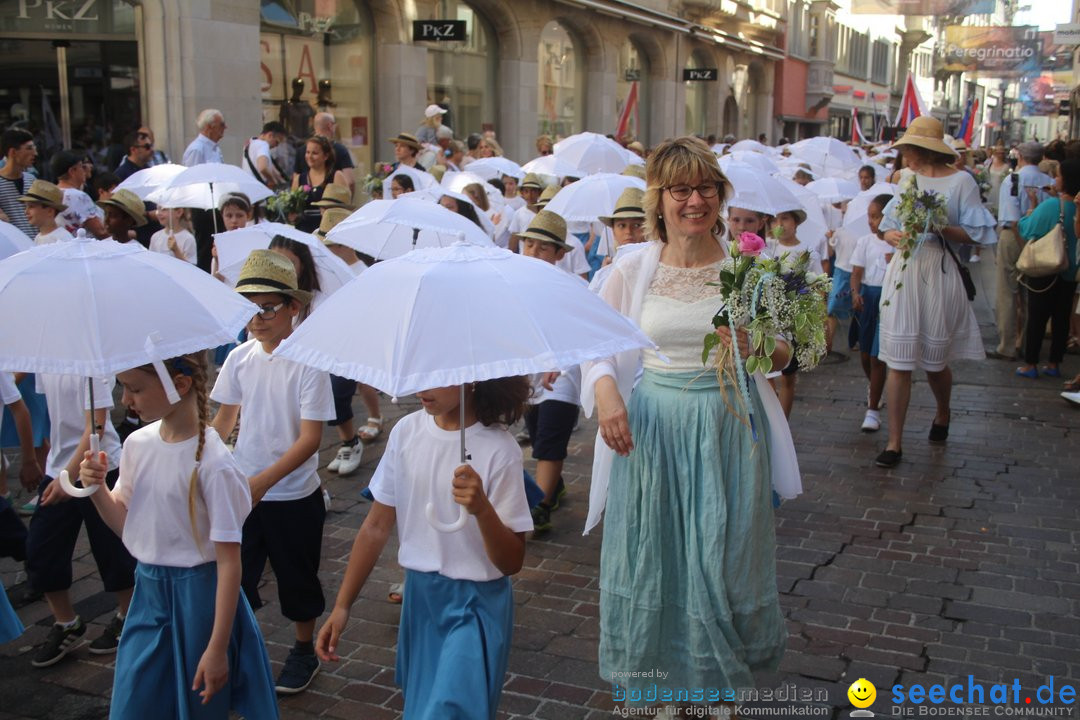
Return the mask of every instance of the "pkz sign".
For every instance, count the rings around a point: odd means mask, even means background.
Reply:
[[[688,82],[703,81],[716,81],[718,78],[718,68],[683,68],[683,80]]]
[[[413,24],[413,42],[426,41],[466,41],[466,20],[415,20]]]

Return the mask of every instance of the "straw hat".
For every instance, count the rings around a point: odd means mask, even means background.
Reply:
[[[292,263],[282,255],[272,250],[264,249],[256,249],[251,252],[244,264],[237,281],[235,289],[242,294],[274,293],[284,295],[295,299],[303,305],[308,305],[312,298],[312,293],[298,289],[296,270]]]
[[[537,212],[541,209],[546,206],[549,201],[557,194],[560,188],[553,185],[545,187],[538,199],[537,202],[528,206],[530,210]]]
[[[135,227],[141,227],[147,223],[144,203],[139,197],[129,190],[123,189],[114,192],[109,199],[101,201],[97,204],[104,207],[116,207],[129,215],[135,222]]]
[[[527,173],[519,185],[519,190],[523,188],[531,188],[541,190],[545,187],[545,185],[541,178],[536,173]]]
[[[351,194],[347,186],[339,185],[341,184],[329,183],[324,189],[321,200],[312,203],[312,207],[343,208],[351,210],[355,209],[351,202]]]
[[[633,141],[626,146],[627,150],[643,155],[645,150],[645,149],[642,143],[638,141]]]
[[[52,183],[39,179],[33,181],[29,189],[26,194],[18,197],[18,200],[25,203],[38,203],[53,208],[59,213],[67,209],[67,206],[63,202],[63,192],[59,187]]]
[[[644,165],[638,164],[630,164],[622,171],[621,175],[625,176],[638,178],[642,180],[646,180],[646,170]]]
[[[957,157],[958,155],[954,149],[944,142],[944,132],[942,124],[939,120],[931,116],[922,115],[916,118],[910,123],[903,136],[894,143],[894,147],[905,145],[912,145],[945,155]]]
[[[399,143],[418,151],[422,149],[422,145],[421,144],[415,135],[401,131],[395,138],[388,139],[387,141],[395,144]]]
[[[335,226],[348,217],[351,213],[349,209],[334,207],[324,211],[322,216],[320,226],[314,233],[328,244],[333,244],[326,240],[326,236]]]
[[[572,246],[565,242],[567,228],[565,220],[559,215],[553,212],[545,210],[540,210],[530,223],[527,230],[517,235],[522,238],[529,238],[552,244],[565,251],[571,250]]]
[[[644,220],[643,199],[644,192],[636,188],[627,188],[621,193],[616,202],[614,211],[608,216],[599,216],[597,219],[606,226],[612,227],[615,221],[620,219],[637,220]]]

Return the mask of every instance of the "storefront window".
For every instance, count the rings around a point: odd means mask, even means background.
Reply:
[[[351,151],[359,177],[368,172],[372,161],[371,134],[373,71],[373,33],[371,21],[356,0],[262,0],[261,66],[263,121],[279,120],[286,126],[291,142],[278,146],[291,156],[277,159],[291,169],[296,148],[312,133],[311,122],[316,112],[324,111],[333,114],[337,123],[337,139]]]
[[[628,40],[620,48],[616,80],[616,109],[618,120],[617,137],[629,137],[633,139],[641,139],[646,136],[649,103],[647,98],[648,84],[647,78],[648,68],[645,63],[645,58],[632,41]]]
[[[582,89],[584,84],[573,38],[558,22],[551,21],[544,28],[541,34],[538,52],[539,81],[538,102],[538,133],[549,135],[557,139],[579,132],[581,123]]]
[[[684,81],[685,91],[685,125],[684,129],[686,134],[706,135],[707,93],[711,87],[715,88],[716,83],[712,83],[705,81]],[[690,56],[685,67],[689,69],[698,69],[708,67],[700,52],[695,50]]]
[[[428,104],[438,104],[449,111],[443,116],[443,123],[453,129],[457,137],[464,137],[471,133],[494,128],[495,114],[495,63],[498,55],[493,32],[486,20],[468,5],[457,0],[441,0],[433,19],[452,19],[465,21],[467,34],[465,42],[427,42]],[[415,128],[407,128],[411,133]]]

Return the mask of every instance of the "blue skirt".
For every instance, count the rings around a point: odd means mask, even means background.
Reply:
[[[406,570],[406,582],[399,631],[396,671],[396,680],[404,692],[404,720],[491,720],[495,718],[505,677],[513,627],[513,603],[511,583],[508,577],[485,582],[450,579],[438,573]]]
[[[227,719],[230,709],[251,720],[279,718],[273,678],[263,639],[253,613],[244,595],[240,592],[228,653],[229,678],[226,685],[204,706],[198,693],[191,690],[196,669],[212,633],[217,579],[217,563],[208,563],[190,568],[160,566],[141,563],[137,565],[135,590],[118,647],[110,719],[174,718]]]
[[[2,587],[0,587],[0,645],[11,641],[21,636],[25,629],[10,603],[6,593]]]
[[[861,290],[864,306],[858,315],[859,335],[859,347],[861,352],[866,352],[872,357],[877,357],[879,352],[879,340],[878,333],[880,310],[880,303],[882,288],[878,286],[862,285]]]
[[[49,437],[50,431],[50,423],[45,396],[36,392],[35,375],[27,374],[17,385],[30,413],[33,431],[34,447],[41,447]],[[0,447],[7,448],[20,447],[21,443],[10,410],[5,406],[3,410],[2,428],[0,428]]]
[[[827,305],[827,314],[840,320],[846,320],[851,318],[853,314],[850,283],[851,272],[835,267],[833,271],[831,288]]]
[[[787,634],[777,592],[768,428],[755,385],[750,383],[750,396],[759,440],[755,444],[748,426],[725,405],[724,396],[736,408],[741,407],[735,391],[719,384],[713,372],[663,373],[647,370],[630,398],[628,411],[635,447],[628,457],[616,456],[612,467],[602,543],[600,579],[600,677],[624,688],[648,690],[649,686],[694,689],[752,687],[752,671],[777,669],[784,652]],[[654,677],[630,675],[652,672]]]

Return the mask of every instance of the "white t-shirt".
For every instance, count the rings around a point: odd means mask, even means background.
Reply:
[[[44,245],[73,240],[73,236],[63,225],[59,225],[56,229],[49,233],[39,233],[33,242],[37,245]]]
[[[872,233],[863,236],[858,241],[851,257],[851,265],[865,268],[862,284],[879,287],[883,285],[887,264],[886,256],[892,254],[895,249]]]
[[[514,214],[508,227],[508,232],[512,235],[520,234],[526,230],[536,214],[526,206],[522,206]]]
[[[471,516],[459,532],[442,533],[431,526],[426,517],[426,504],[432,501],[438,518],[449,523],[458,516],[459,505],[452,498],[453,471],[460,465],[460,432],[440,429],[431,415],[421,409],[401,419],[391,431],[384,454],[368,486],[377,501],[395,508],[399,545],[398,561],[402,567],[422,572],[437,572],[449,578],[482,582],[504,577],[487,556],[479,526]],[[468,463],[482,479],[484,490],[500,519],[512,532],[527,532],[534,528],[524,490],[522,452],[513,436],[501,425],[486,426],[475,423],[465,430]]]
[[[188,510],[188,499],[191,476],[194,469],[198,437],[175,443],[165,442],[160,435],[159,421],[134,431],[124,443],[121,456],[119,478],[112,492],[128,510],[122,537],[125,547],[140,562],[173,567],[191,567],[216,560],[214,542],[241,543],[243,523],[251,509],[251,496],[247,477],[212,427],[207,429],[198,474],[195,516],[198,539],[194,535]]]
[[[519,209],[525,207],[525,200],[519,195],[512,198],[504,198],[506,205],[510,208],[509,212],[512,214]]]
[[[273,166],[269,144],[267,141],[257,137],[253,137],[249,142],[247,148],[247,155],[250,157],[251,163],[244,157],[242,150],[241,165],[247,172],[255,177],[259,182],[263,182],[263,178],[252,169],[252,163],[257,169],[259,165],[258,160],[259,156],[266,158],[268,168]]]
[[[63,202],[68,208],[57,216],[57,223],[73,234],[88,220],[94,217],[104,220],[104,211],[91,198],[87,193],[75,188],[64,188],[63,193]]]
[[[853,235],[843,228],[836,231],[828,243],[833,249],[835,256],[834,265],[847,272],[851,272],[851,257],[859,238]]]
[[[195,237],[188,231],[184,229],[174,229],[173,234],[180,249],[184,260],[194,265],[197,261],[197,245]],[[176,257],[168,245],[169,229],[163,229],[156,232],[151,236],[149,250],[171,256]]]
[[[802,240],[798,240],[796,245],[789,246],[780,244],[775,238],[770,237],[766,242],[770,257],[779,259],[786,255],[798,255],[805,251],[810,252],[810,260],[808,271],[819,274],[823,272],[821,255],[817,248]]]
[[[566,239],[567,244],[571,245],[571,249],[565,253],[562,258],[556,261],[555,265],[560,268],[574,275],[584,275],[590,272],[591,268],[586,257],[583,245],[578,238],[568,232]]]
[[[35,375],[35,383],[37,392],[45,395],[50,422],[50,450],[46,461],[45,474],[55,479],[73,458],[86,427],[86,412],[91,409],[88,388],[88,379],[73,375],[53,375],[40,373]],[[115,469],[119,464],[121,445],[108,413],[106,413],[103,436],[100,441],[100,449],[107,454],[109,470]],[[94,378],[94,410],[110,409],[114,406],[112,394],[115,377],[103,378]]]
[[[542,374],[533,375],[531,378],[533,386],[533,393],[528,402],[532,405],[537,405],[548,400],[556,400],[580,406],[580,398],[581,374],[579,365],[568,370],[562,371],[552,384],[552,390],[546,390],[542,385]]]
[[[21,394],[14,380],[14,376],[10,373],[0,371],[0,402],[4,406],[10,405],[21,399]],[[3,412],[0,412],[0,429],[2,429]]]
[[[235,458],[248,477],[264,470],[278,460],[299,439],[301,420],[327,421],[335,418],[330,379],[327,373],[266,353],[259,341],[252,339],[238,346],[226,358],[210,396],[217,403],[241,406],[242,419],[234,452]],[[288,501],[306,497],[319,488],[317,452],[273,486],[264,497],[264,501]]]

